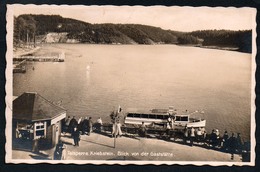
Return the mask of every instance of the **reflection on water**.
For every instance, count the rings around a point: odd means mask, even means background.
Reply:
[[[87,86],[89,86],[90,82],[90,67],[89,64],[86,68],[86,76]]]
[[[105,122],[109,120],[109,113],[120,104],[122,108],[134,107],[147,109],[156,108],[167,108],[173,105],[175,109],[183,110],[187,109],[191,111],[199,110],[206,112],[201,114],[193,114],[207,119],[207,129],[217,128],[222,131],[226,129],[230,132],[241,132],[245,138],[249,138],[250,128],[250,87],[251,65],[251,55],[249,54],[227,51],[205,49],[189,47],[181,47],[173,45],[101,45],[71,44],[55,44],[45,46],[37,53],[44,54],[51,52],[65,52],[66,58],[64,63],[29,63],[26,74],[14,74],[14,95],[19,95],[26,91],[35,91],[50,100],[56,102],[62,100],[64,106],[67,110],[68,115],[83,116],[92,116],[94,120],[101,116]],[[30,66],[36,68],[32,71]]]

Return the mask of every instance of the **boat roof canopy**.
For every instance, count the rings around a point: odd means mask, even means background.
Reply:
[[[156,109],[146,110],[134,108],[128,108],[127,110],[126,108],[126,113],[141,114],[149,114],[164,115],[168,115],[168,109]]]
[[[169,109],[154,109],[146,110],[134,108],[128,108],[127,110],[126,108],[126,113],[129,114],[133,113],[134,114],[147,114],[162,115],[169,115]],[[182,116],[180,117],[189,116],[190,114],[190,112],[189,111],[185,111],[181,112],[177,111],[176,112],[175,116]]]

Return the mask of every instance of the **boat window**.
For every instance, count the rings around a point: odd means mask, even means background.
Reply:
[[[141,114],[141,118],[148,118],[148,114]]]
[[[188,119],[189,121],[188,116],[176,116],[175,122],[176,121],[188,121]]]
[[[168,119],[169,116],[167,115],[163,115],[163,119]]]
[[[126,116],[129,117],[133,117],[135,116],[131,113],[130,113]]]
[[[134,114],[133,118],[134,117],[140,118],[140,114]]]
[[[180,116],[176,116],[175,122],[176,121],[181,121],[181,117]]]
[[[181,121],[188,121],[188,116],[183,116],[185,117],[181,117]]]
[[[162,115],[157,115],[157,119],[164,119],[164,116]]]
[[[156,115],[150,114],[149,113],[149,118],[152,119],[156,119]]]

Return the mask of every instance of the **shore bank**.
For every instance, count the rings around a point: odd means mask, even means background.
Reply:
[[[213,49],[229,51],[238,51],[239,53],[239,48],[237,47],[230,47],[212,46],[207,46],[192,44],[188,44],[184,45],[180,44],[169,44],[160,43],[150,44],[152,45],[174,45],[188,47],[194,47],[206,49]],[[38,52],[41,48],[41,46],[37,46],[35,47],[29,47],[17,48],[13,48],[15,49],[13,53],[14,55],[14,57],[21,56],[25,56],[30,54],[34,54]],[[98,45],[119,45],[117,46],[124,45],[138,45],[138,44],[98,44],[80,43],[81,42],[73,43],[70,42],[66,43],[61,43],[64,44],[81,44]],[[45,45],[52,45],[49,43],[45,43]],[[59,43],[53,43],[56,44],[61,44]],[[47,54],[51,52],[46,52]],[[143,45],[144,44],[140,44],[139,45]]]
[[[30,47],[26,48],[27,47],[20,48],[16,48],[14,52],[13,51],[13,55],[14,57],[23,56],[27,55],[32,54],[39,50],[41,48],[38,46],[34,47]]]

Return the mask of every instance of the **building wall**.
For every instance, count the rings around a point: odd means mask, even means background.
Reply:
[[[47,123],[46,139],[46,141],[48,145],[48,146],[52,146],[52,125],[49,124],[51,123]]]
[[[52,125],[52,146],[54,146],[59,142],[61,131],[61,121],[56,122],[58,123]]]
[[[56,146],[56,145],[59,141],[62,130],[62,120],[64,120],[63,114],[62,118],[54,120],[54,122],[50,120],[46,121],[47,122],[46,127],[46,138],[41,138],[40,141],[41,139],[40,143],[41,143],[40,147],[48,148]],[[16,138],[16,125],[18,121],[14,120],[13,119],[12,130],[12,137],[13,139]],[[33,138],[33,133],[32,135],[32,140]],[[66,113],[65,114],[66,116]]]

